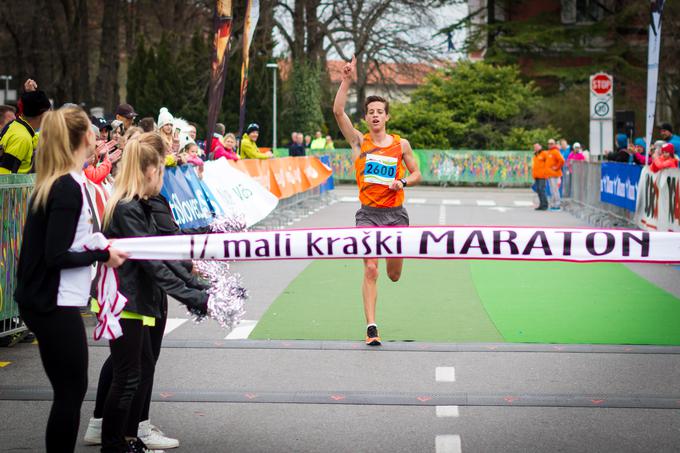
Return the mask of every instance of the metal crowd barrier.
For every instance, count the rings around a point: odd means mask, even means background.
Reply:
[[[617,227],[636,228],[634,220],[634,213],[624,208],[600,201],[601,183],[601,162],[572,161],[571,171],[566,173],[563,179],[563,193],[566,207],[571,213],[592,225],[604,227]]]
[[[7,337],[21,332],[27,329],[19,318],[18,308],[13,297],[16,281],[16,274],[24,221],[27,212],[28,200],[34,184],[34,175],[0,175],[0,248],[1,252],[0,259],[0,337]],[[5,338],[1,343],[7,343]]]
[[[335,196],[332,191],[322,190],[322,186],[318,186],[311,189],[280,200],[276,208],[267,217],[251,228],[253,230],[270,230],[287,228],[304,218],[337,201]]]

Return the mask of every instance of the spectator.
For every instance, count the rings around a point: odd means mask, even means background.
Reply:
[[[31,90],[22,94],[20,101],[23,109],[21,114],[4,129],[0,141],[0,147],[3,151],[0,155],[0,174],[18,173],[23,174],[33,172],[33,159],[35,150],[37,146],[38,134],[43,116],[51,108],[51,104],[46,94],[42,91],[37,90],[37,84],[29,79],[24,86]]]
[[[273,157],[273,153],[269,151],[265,153],[260,152],[257,147],[256,142],[259,135],[259,125],[256,123],[251,123],[247,128],[245,133],[242,138],[240,149],[240,154],[242,158],[249,159],[255,158],[256,159],[265,159]]]
[[[542,149],[542,146],[538,143],[533,144],[534,154],[532,161],[532,174],[535,181],[535,189],[539,198],[539,206],[534,210],[548,210],[548,202],[546,192],[546,174],[545,169],[547,160],[548,152]]]
[[[122,122],[123,126],[123,133],[132,126],[133,121],[137,114],[134,109],[130,104],[121,104],[116,108],[115,115],[115,119]]]
[[[222,140],[226,132],[226,128],[224,124],[222,123],[216,123],[215,128],[215,132],[214,130],[213,136],[221,140]]]
[[[139,126],[142,130],[144,133],[149,132],[154,132],[156,129],[156,124],[153,118],[151,117],[144,117],[146,118],[142,118],[139,122]]]
[[[96,185],[102,184],[111,172],[113,163],[117,162],[121,156],[121,151],[115,148],[117,144],[114,140],[106,141],[106,135],[102,136],[100,131],[96,141],[96,147],[94,153],[88,158],[84,173],[87,179]],[[97,126],[92,126],[96,130]]]
[[[651,164],[652,161],[650,156],[645,157],[646,147],[646,143],[644,138],[636,138],[632,146],[633,157],[635,163],[640,165]]]
[[[2,131],[5,126],[16,119],[16,109],[12,106],[4,105],[0,105],[0,131]]]
[[[310,148],[312,139],[310,135],[306,135],[305,137],[304,135],[304,145],[306,148]]]
[[[569,145],[566,139],[561,139],[560,142],[560,152],[565,162],[567,161],[572,149]]]
[[[125,132],[124,124],[118,120],[114,120],[111,124],[111,131],[110,138],[115,141],[118,146],[122,149],[122,146],[120,146],[120,142]]]
[[[192,140],[196,141],[197,131],[197,126],[194,122],[189,122],[186,128],[186,132]]]
[[[174,137],[173,120],[174,119],[172,115],[167,108],[164,107],[160,109],[158,118],[157,123],[161,137],[165,144],[167,151],[170,152],[173,150],[173,141]]]
[[[584,161],[586,160],[585,156],[582,151],[582,148],[579,142],[574,142],[573,147],[572,147],[567,159],[569,161]]]
[[[316,131],[314,140],[312,141],[310,145],[310,149],[319,150],[324,149],[325,147],[326,140],[325,139],[322,135],[321,131]]]
[[[668,168],[678,168],[678,161],[675,157],[675,149],[673,143],[665,143],[661,148],[659,152],[655,153],[652,163],[650,166],[650,170],[655,173],[661,170]]]
[[[331,136],[327,134],[324,149],[329,150],[333,150],[335,149],[333,140]]]
[[[545,172],[550,188],[550,205],[549,209],[552,211],[557,211],[561,210],[560,182],[563,173],[562,168],[564,164],[564,160],[554,139],[550,139],[548,143],[549,148],[546,163]]]
[[[180,136],[180,160],[185,163],[200,167],[203,167],[204,163],[200,158],[198,154],[198,147],[194,140],[186,133],[182,133]]]
[[[303,138],[303,134],[298,132],[293,132],[291,136],[292,137],[292,141],[289,147],[289,156],[293,157],[302,156],[306,156],[306,151],[305,147],[302,142]]]
[[[616,139],[617,151],[611,152],[605,155],[605,159],[609,161],[619,162],[623,163],[627,163],[632,162],[633,157],[628,147],[628,140],[626,135],[622,133],[616,134]]]
[[[216,147],[215,151],[213,151],[211,160],[216,160],[223,157],[229,160],[237,161],[239,159],[238,155],[235,151],[236,147],[236,138],[234,134],[229,133],[224,136],[224,141],[220,144],[223,146]]]
[[[668,123],[665,123],[660,126],[660,134],[663,140],[674,145],[674,149],[680,149],[680,136],[673,133],[672,125]]]
[[[93,116],[89,117],[93,125],[98,129],[97,136],[98,140],[102,140],[107,141],[109,140],[109,134],[112,129],[111,124],[104,118]]]

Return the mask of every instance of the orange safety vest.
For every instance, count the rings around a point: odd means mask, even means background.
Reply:
[[[400,137],[392,133],[393,143],[386,147],[378,147],[372,141],[369,134],[365,134],[361,149],[361,153],[354,163],[357,183],[359,188],[359,199],[362,205],[374,207],[388,208],[402,206],[404,199],[404,190],[394,191],[389,189],[390,184],[395,180],[405,177],[405,169],[403,161],[403,154]]]

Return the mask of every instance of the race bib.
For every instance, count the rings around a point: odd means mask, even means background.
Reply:
[[[394,181],[396,176],[398,159],[395,157],[385,156],[374,154],[367,154],[366,157],[364,172],[364,182],[389,186]]]

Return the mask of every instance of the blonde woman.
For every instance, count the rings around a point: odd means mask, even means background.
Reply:
[[[34,191],[29,203],[29,211],[24,228],[15,296],[22,318],[37,338],[42,363],[55,393],[46,429],[46,452],[72,452],[75,446],[79,424],[80,410],[87,387],[88,353],[85,330],[79,308],[87,305],[90,292],[90,266],[97,261],[104,262],[111,267],[119,267],[127,257],[124,252],[111,248],[104,250],[87,250],[85,246],[93,232],[93,214],[85,192],[86,180],[82,169],[87,158],[94,150],[95,136],[87,115],[79,108],[65,108],[46,113],[42,121],[36,161],[36,182]]]
[[[206,315],[208,295],[205,291],[189,287],[162,261],[127,261],[119,270],[120,285],[119,290],[128,300],[120,320],[123,336],[109,342],[113,372],[112,381],[104,404],[101,431],[102,452],[129,452],[146,451],[147,447],[139,437],[140,424],[153,380],[155,363],[160,347],[160,341],[154,342],[150,328],[165,321],[167,313],[165,293],[171,294],[196,314]],[[127,143],[116,180],[116,188],[106,208],[104,219],[104,232],[112,238],[151,236],[158,234],[150,199],[158,195],[163,184],[163,142],[157,133],[145,133]],[[178,446],[177,440],[165,438],[173,441],[171,448]]]

